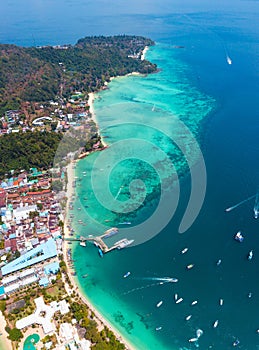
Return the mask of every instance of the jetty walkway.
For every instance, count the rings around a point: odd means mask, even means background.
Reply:
[[[97,247],[101,249],[103,253],[107,253],[115,249],[121,249],[131,244],[134,240],[130,241],[126,238],[124,238],[114,244],[113,246],[109,247],[108,246],[104,241],[104,239],[108,238],[118,233],[118,228],[112,228],[105,231],[103,235],[97,236],[93,236],[91,235],[87,237],[82,236],[78,237],[67,237],[63,239],[66,241],[79,241],[80,243],[91,242]]]

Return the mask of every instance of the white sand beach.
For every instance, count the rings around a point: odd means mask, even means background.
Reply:
[[[94,121],[97,126],[98,130],[99,128],[98,123],[94,110],[94,104],[95,94],[93,93],[89,93],[89,94],[88,100],[89,110],[92,116],[92,120]],[[99,133],[101,137],[101,141],[104,147],[107,147],[107,145],[102,136],[99,129],[99,132]],[[112,78],[111,79],[112,81]]]
[[[0,334],[1,332],[0,339],[0,349],[7,350],[13,350],[12,343],[8,338],[8,334],[5,330],[6,325],[6,321],[4,316],[0,310]]]
[[[122,342],[125,346],[127,350],[135,350],[136,348],[121,336],[121,335],[95,308],[90,302],[85,294],[81,291],[72,275],[72,271],[67,259],[67,252],[68,246],[67,241],[63,240],[63,250],[64,260],[67,266],[68,275],[73,286],[73,288],[78,294],[81,299],[95,315],[97,324],[98,324],[98,328],[102,329],[102,325],[104,325],[115,334],[116,338]],[[67,180],[68,178],[67,187],[67,203],[65,219],[64,228],[64,237],[69,237],[69,230],[67,221],[68,217],[69,202],[70,202],[73,195],[74,190],[72,185],[74,177],[74,171],[73,167],[74,163],[70,162],[67,167]]]

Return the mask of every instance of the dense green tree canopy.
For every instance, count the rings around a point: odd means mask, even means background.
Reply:
[[[123,36],[103,37],[87,37],[78,41],[76,45],[71,45],[59,48],[50,46],[25,48],[12,45],[0,45],[0,114],[10,109],[19,109],[21,102],[44,102],[53,99],[58,95],[62,95],[62,97],[67,97],[75,91],[93,92],[99,89],[105,81],[109,81],[110,77],[119,75],[123,75],[135,71],[146,74],[156,71],[156,65],[144,60],[140,60],[140,54],[145,46],[153,45],[154,41],[138,36]]]

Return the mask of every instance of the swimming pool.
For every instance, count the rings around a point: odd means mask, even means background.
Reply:
[[[36,347],[33,345],[40,341],[40,336],[37,334],[33,334],[29,336],[28,336],[25,341],[23,346],[23,350],[36,350]]]

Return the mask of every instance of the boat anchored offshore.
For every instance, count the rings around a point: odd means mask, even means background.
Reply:
[[[195,305],[199,302],[196,300],[195,300],[191,303],[191,306]]]
[[[218,325],[219,321],[217,319],[213,324],[213,328],[216,328]]]
[[[185,320],[187,321],[191,319],[192,315],[187,315],[189,316],[186,316]]]
[[[188,250],[187,246],[186,248],[185,248],[180,252],[183,254],[185,254]]]
[[[251,250],[248,255],[248,257],[247,257],[249,261],[252,260],[253,256],[253,250]]]
[[[161,302],[158,302],[156,306],[159,307],[163,304],[163,301],[159,301]]]
[[[183,298],[180,298],[175,301],[176,303],[177,304],[182,302],[183,300]]]
[[[156,331],[158,331],[162,329],[161,325],[160,327],[156,327]]]
[[[220,258],[216,263],[217,267],[218,266],[221,264],[222,260]]]
[[[132,273],[128,271],[126,274],[125,273],[123,277],[126,278]]]
[[[236,346],[241,343],[240,342],[237,338],[233,343],[232,345],[235,347]]]
[[[241,231],[237,232],[237,233],[234,238],[236,240],[239,242],[243,242],[244,238],[242,234],[241,235]]]
[[[190,264],[185,267],[188,269],[188,270],[193,268],[194,266],[194,264]]]
[[[219,300],[219,305],[222,306],[224,302],[224,300],[222,299]]]

